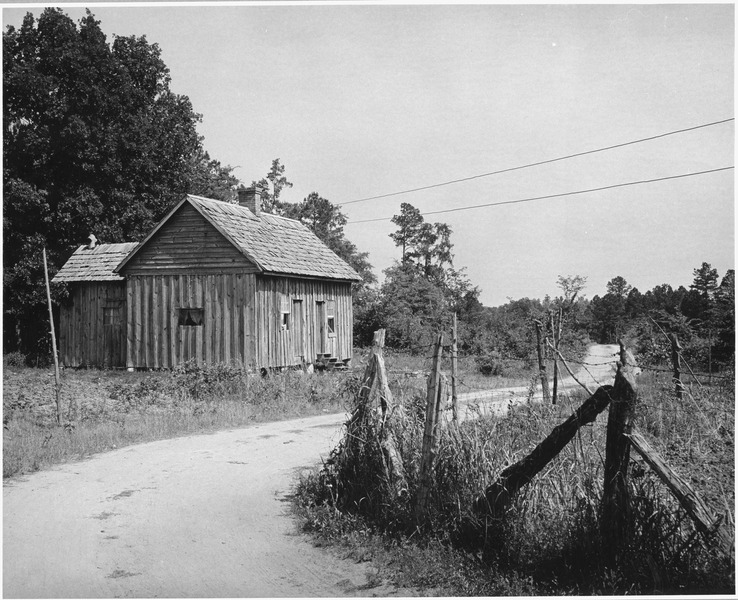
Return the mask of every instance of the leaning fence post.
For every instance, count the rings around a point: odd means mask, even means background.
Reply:
[[[681,380],[680,361],[682,347],[679,342],[676,334],[672,333],[670,336],[672,350],[673,376],[675,388],[675,391],[677,399],[681,400],[683,396],[684,386]]]
[[[446,395],[443,387],[440,366],[442,356],[443,334],[439,334],[435,347],[431,372],[429,377],[426,410],[426,415],[421,458],[418,491],[415,510],[416,520],[419,524],[426,518],[431,485],[433,480],[432,473],[436,450],[436,437],[441,397]]]
[[[607,427],[601,527],[603,547],[611,562],[618,562],[629,537],[629,523],[630,511],[627,479],[630,451],[630,442],[626,436],[631,433],[637,399],[637,389],[635,381],[636,364],[632,355],[620,340],[620,358],[613,388]]]
[[[355,429],[360,428],[370,419],[374,422],[373,428],[377,435],[377,440],[381,451],[385,478],[393,493],[398,498],[407,492],[406,478],[401,456],[397,448],[397,443],[389,420],[398,413],[389,386],[383,354],[385,338],[385,330],[381,329],[374,332],[372,348],[362,380],[361,386],[356,398],[356,405],[352,414],[346,424],[347,430],[346,442],[343,455],[350,456],[357,453],[359,449],[366,441],[352,434]]]

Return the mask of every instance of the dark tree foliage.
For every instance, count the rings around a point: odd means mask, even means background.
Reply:
[[[714,316],[717,335],[715,356],[718,361],[727,364],[734,362],[735,340],[735,281],[734,270],[730,269],[726,273],[715,293],[715,303]]]
[[[47,246],[51,276],[91,232],[102,242],[138,241],[186,192],[228,198],[236,182],[229,168],[209,158],[195,129],[200,120],[187,97],[170,92],[170,74],[160,55],[160,48],[143,37],[115,37],[111,46],[90,11],[77,25],[59,9],[47,8],[37,20],[29,13],[18,30],[11,26],[3,33],[4,279],[4,321],[6,350],[18,349],[26,353],[42,352],[46,343],[41,247]],[[55,289],[57,300],[63,292]]]
[[[353,243],[345,237],[344,227],[348,220],[338,207],[317,193],[313,192],[300,203],[280,203],[280,211],[283,216],[298,220],[308,227],[324,243],[355,270],[362,278],[364,286],[376,282],[376,278],[372,271],[372,267],[368,261],[368,253],[359,251]]]
[[[682,286],[675,290],[669,284],[661,284],[643,294],[631,286],[621,277],[614,278],[607,285],[608,293],[601,297],[595,296],[589,305],[590,319],[589,331],[593,339],[602,343],[614,343],[619,337],[633,340],[644,364],[670,363],[671,357],[670,341],[665,334],[676,334],[684,350],[683,356],[691,366],[700,370],[730,368],[734,363],[735,342],[734,271],[729,269],[721,281],[717,271],[707,262],[693,271],[694,278],[689,290]]]
[[[279,158],[272,160],[272,165],[270,170],[265,177],[258,181],[252,181],[253,186],[259,185],[263,190],[262,197],[262,210],[269,213],[276,214],[283,214],[290,206],[280,200],[281,191],[285,188],[293,188],[293,183],[289,181],[284,173],[286,167],[281,162]],[[269,191],[270,187],[272,191]]]
[[[479,290],[471,284],[463,269],[454,269],[450,227],[443,223],[426,223],[419,210],[407,203],[402,203],[400,213],[391,219],[398,229],[389,236],[402,251],[402,260],[385,271],[385,280],[375,300],[375,306],[361,314],[368,322],[359,321],[358,328],[361,334],[356,337],[362,343],[370,343],[369,325],[387,328],[386,341],[388,346],[417,353],[430,344],[441,329],[449,333],[453,312],[457,313],[458,318],[460,347],[466,349],[483,344],[484,330],[472,324],[484,312],[479,299]]]
[[[390,233],[390,237],[402,251],[402,257],[401,264],[413,266],[422,272],[425,278],[443,284],[447,273],[447,269],[452,267],[453,258],[450,237],[452,232],[449,226],[443,223],[430,224],[425,221],[419,210],[408,203],[402,203],[400,214],[394,216],[391,220],[398,228],[397,232]]]

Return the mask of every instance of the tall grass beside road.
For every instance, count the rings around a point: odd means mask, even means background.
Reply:
[[[62,378],[62,399],[67,427],[57,428],[53,370],[25,366],[24,357],[14,354],[5,357],[3,372],[3,412],[5,429],[3,439],[3,477],[30,472],[131,444],[197,433],[250,425],[255,423],[344,411],[355,394],[366,353],[357,352],[354,357],[354,370],[345,372],[309,373],[298,371],[275,372],[265,377],[246,373],[237,365],[219,364],[200,368],[187,363],[171,371],[147,372],[65,369]],[[427,362],[423,357],[393,354],[397,369],[389,377],[410,396],[425,388]],[[517,380],[480,375],[472,358],[461,362],[460,391],[495,388]],[[77,403],[81,414],[75,415]]]
[[[418,529],[413,511],[418,487],[420,449],[422,442],[424,396],[420,390],[415,396],[399,394],[394,399],[402,404],[392,422],[407,481],[407,495],[391,498],[380,461],[363,455],[359,465],[343,460],[341,445],[323,469],[302,480],[295,499],[305,527],[323,543],[338,543],[354,554],[358,543],[365,548],[385,548],[371,555],[399,578],[396,582],[442,588],[445,594],[502,595],[664,593],[734,593],[734,557],[724,557],[700,536],[684,510],[648,466],[632,451],[630,469],[631,520],[632,534],[625,561],[616,567],[608,564],[601,547],[599,513],[602,494],[607,412],[578,432],[574,439],[516,498],[500,523],[485,530],[472,508],[475,500],[504,468],[524,457],[583,402],[583,394],[561,399],[557,406],[530,403],[511,408],[506,418],[484,416],[444,430],[438,448],[428,523]],[[734,536],[734,393],[731,386],[697,388],[677,402],[670,379],[645,372],[639,379],[638,427],[679,475],[688,480],[715,516],[721,516]],[[418,563],[442,565],[434,577],[422,569],[422,581],[413,578]],[[375,431],[351,432],[372,445]]]
[[[338,411],[344,409],[344,398],[351,397],[357,384],[352,373],[320,374],[288,371],[264,377],[246,373],[236,366],[222,364],[203,368],[187,365],[170,372],[130,373],[122,371],[66,370],[63,377],[62,394],[67,422],[64,427],[56,427],[53,371],[6,365],[3,375],[3,473],[4,477],[29,472],[130,444],[248,425],[255,422],[279,420]]]

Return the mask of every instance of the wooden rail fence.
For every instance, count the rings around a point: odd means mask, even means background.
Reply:
[[[727,555],[733,551],[734,541],[725,528],[721,518],[716,518],[687,482],[674,472],[634,427],[635,410],[638,400],[636,377],[639,371],[633,356],[620,341],[620,358],[613,385],[601,385],[572,415],[559,425],[528,455],[503,470],[492,484],[488,485],[474,503],[475,512],[488,524],[499,523],[519,491],[550,463],[573,438],[581,427],[594,421],[609,406],[606,441],[603,492],[601,503],[601,537],[606,556],[614,564],[620,562],[631,536],[630,501],[628,487],[630,448],[634,449],[657,474],[688,514],[706,543],[714,545]],[[395,405],[389,388],[382,350],[384,343],[384,329],[374,333],[374,343],[357,398],[357,405],[347,425],[349,434],[361,419],[372,418],[377,422],[386,481],[390,483],[395,496],[400,497],[408,492],[403,461],[392,433],[391,420],[401,414],[401,407]],[[443,336],[439,335],[436,342],[431,372],[428,378],[424,429],[417,490],[414,505],[416,523],[420,527],[427,521],[439,435],[445,420],[440,418],[448,397],[447,382],[440,369],[443,351]],[[364,443],[347,435],[347,445]],[[458,427],[458,423],[454,418],[447,426]],[[570,371],[563,357],[559,356],[566,368]]]

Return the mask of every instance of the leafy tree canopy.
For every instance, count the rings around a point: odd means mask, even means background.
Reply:
[[[285,165],[281,164],[281,160],[277,158],[272,161],[272,165],[270,170],[265,177],[258,181],[252,181],[253,186],[259,185],[263,191],[261,198],[263,211],[270,213],[282,215],[287,206],[280,200],[281,191],[285,188],[289,188],[293,187],[293,183],[288,180],[285,174]]]
[[[718,273],[717,269],[712,268],[709,263],[703,262],[700,268],[693,271],[694,277],[693,283],[690,285],[690,289],[696,290],[703,298],[712,298],[718,287]]]
[[[300,221],[313,231],[317,237],[360,274],[365,284],[371,284],[377,281],[368,259],[368,252],[359,252],[355,245],[345,237],[344,229],[347,219],[338,207],[315,192],[311,192],[302,202],[294,204],[288,203],[281,203],[281,211],[283,215]]]
[[[392,217],[391,221],[398,227],[397,231],[390,234],[390,238],[394,241],[397,246],[402,248],[401,264],[414,266],[422,271],[425,277],[440,282],[444,281],[446,267],[451,267],[453,259],[450,237],[452,232],[449,226],[443,223],[426,223],[419,210],[408,203],[402,203],[400,213]]]
[[[29,13],[18,30],[11,26],[3,34],[4,275],[6,346],[29,352],[40,336],[44,295],[41,248],[47,246],[51,275],[92,232],[102,242],[138,241],[187,192],[229,199],[237,182],[230,169],[209,157],[195,128],[200,119],[186,96],[174,94],[169,88],[170,75],[157,44],[149,43],[144,36],[114,37],[111,45],[90,11],[77,25],[59,9],[46,8],[37,20]]]

